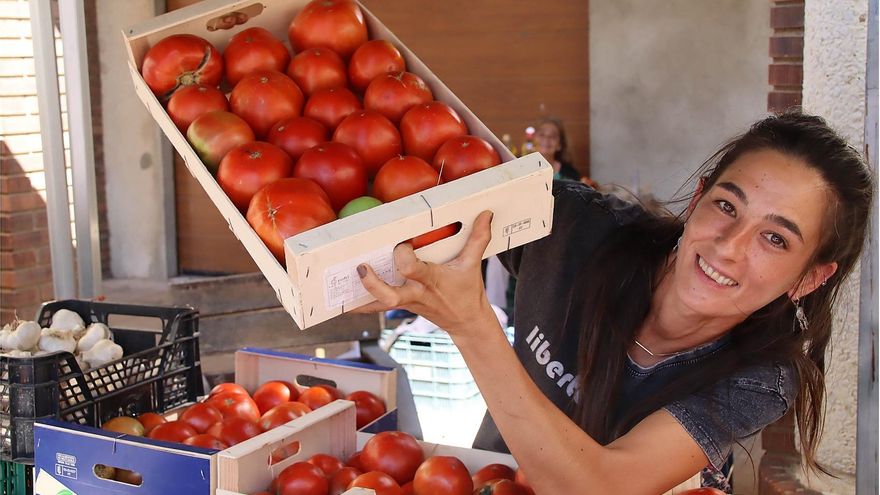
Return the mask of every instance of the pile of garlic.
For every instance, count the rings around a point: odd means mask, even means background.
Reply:
[[[108,326],[102,323],[92,323],[86,327],[85,323],[77,313],[66,309],[61,309],[53,314],[49,328],[41,328],[37,322],[16,320],[3,326],[0,330],[0,355],[15,357],[25,357],[38,356],[58,351],[64,351],[73,353],[82,370],[100,366],[123,357],[123,348],[113,341],[113,336]]]

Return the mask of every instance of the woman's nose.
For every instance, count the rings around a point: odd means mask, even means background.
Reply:
[[[723,229],[716,238],[716,246],[718,254],[731,259],[736,259],[745,256],[750,236],[750,232],[745,226],[738,223],[735,223]]]

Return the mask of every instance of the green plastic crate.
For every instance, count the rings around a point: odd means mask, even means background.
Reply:
[[[0,495],[33,495],[33,465],[17,463],[9,461],[0,461]]]

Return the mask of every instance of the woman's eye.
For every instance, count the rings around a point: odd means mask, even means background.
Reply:
[[[787,242],[781,235],[771,232],[764,234],[765,238],[773,245],[777,247],[784,248],[787,246]]]
[[[733,205],[729,202],[725,200],[717,200],[715,203],[719,209],[726,214],[731,215],[735,215],[735,209]]]

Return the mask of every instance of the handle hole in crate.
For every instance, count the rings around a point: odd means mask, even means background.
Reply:
[[[432,347],[432,342],[428,341],[411,340],[410,345],[414,347],[421,347],[428,348]]]
[[[101,479],[133,486],[141,486],[143,483],[143,478],[140,473],[122,468],[110,466],[103,464],[94,464],[93,471],[95,476]]]
[[[129,328],[141,331],[161,333],[165,324],[161,318],[144,316],[117,314],[109,314],[107,318],[108,320],[107,325],[112,329],[124,329]]]
[[[261,14],[264,6],[260,3],[256,3],[211,19],[206,23],[206,29],[210,32],[218,30],[227,30],[239,25],[245,24],[248,20]]]
[[[299,441],[295,440],[282,445],[271,452],[269,459],[269,466],[277,464],[299,453],[301,449]]]
[[[332,380],[327,379],[303,374],[301,374],[296,376],[295,384],[304,387],[313,387],[319,385],[328,385],[335,388],[338,388],[336,382]]]

